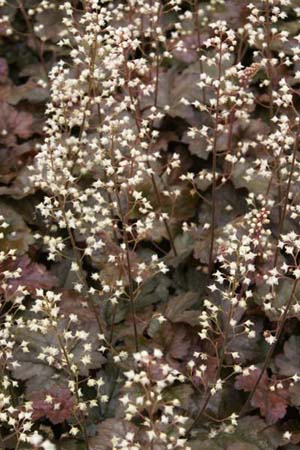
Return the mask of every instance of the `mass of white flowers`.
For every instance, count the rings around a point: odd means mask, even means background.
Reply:
[[[261,399],[261,383],[268,395],[282,395],[280,414],[287,405],[288,391],[299,382],[299,375],[286,370],[269,376],[273,356],[282,349],[281,340],[287,319],[299,319],[300,240],[299,229],[300,207],[299,111],[300,34],[294,33],[291,46],[286,45],[292,31],[279,27],[295,2],[284,0],[245,1],[245,24],[236,29],[222,17],[227,1],[139,0],[104,0],[15,2],[26,22],[55,9],[63,27],[55,45],[64,51],[39,86],[50,88],[42,140],[37,144],[29,169],[29,180],[33,189],[41,194],[34,210],[42,226],[33,233],[32,255],[40,249],[45,267],[55,267],[57,279],[64,264],[68,264],[65,286],[53,281],[50,287],[40,266],[40,285],[15,248],[0,248],[0,307],[0,448],[51,450],[66,448],[58,440],[80,441],[86,450],[188,450],[200,448],[199,440],[234,434],[250,407],[259,408],[266,428],[273,423]],[[182,147],[171,152],[168,145],[176,140],[167,122],[178,118],[180,138],[205,160],[203,164],[185,162]],[[193,85],[177,91],[173,78],[173,63],[183,83],[192,40]],[[238,406],[222,406],[223,393],[235,387],[248,393],[239,397]],[[48,40],[43,25],[36,25],[30,30],[33,50]],[[226,192],[226,205],[221,212],[222,189],[233,185],[243,196],[236,215],[230,216],[239,200]],[[0,213],[0,241],[11,235],[11,219]],[[12,12],[0,17],[5,39],[15,32],[11,26]],[[201,281],[189,281],[185,251],[192,260],[191,266]],[[117,422],[110,433],[101,433],[101,424],[113,417]],[[187,282],[196,284],[187,289],[197,294],[197,306],[184,296]],[[207,208],[194,212],[186,215],[179,209],[194,208],[194,200]],[[171,309],[163,296],[178,292]],[[285,428],[281,430],[284,444],[292,439],[292,433]],[[257,107],[263,110],[265,125],[253,114]],[[262,359],[252,364],[251,352],[260,350]],[[294,76],[284,76],[288,68],[295,67]],[[260,132],[247,131],[254,121]],[[2,0],[0,6],[4,8],[10,3]],[[294,10],[299,21],[300,8]]]

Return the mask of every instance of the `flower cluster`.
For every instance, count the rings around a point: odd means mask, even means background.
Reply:
[[[167,391],[169,387],[175,384],[184,382],[185,378],[182,374],[168,365],[163,359],[163,353],[158,349],[154,349],[152,355],[146,351],[142,351],[133,355],[134,360],[137,368],[124,373],[126,380],[124,387],[126,392],[120,399],[125,409],[125,419],[128,420],[138,419],[144,428],[147,439],[153,445],[163,445],[167,449],[190,449],[185,438],[187,421],[188,417],[180,413],[180,403],[178,399],[166,400]]]

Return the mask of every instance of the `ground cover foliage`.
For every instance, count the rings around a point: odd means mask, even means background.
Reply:
[[[0,449],[65,450],[226,450],[300,450],[300,283],[300,209],[299,96],[300,74],[300,9],[299,0],[146,0],[72,0],[0,0],[0,443]]]

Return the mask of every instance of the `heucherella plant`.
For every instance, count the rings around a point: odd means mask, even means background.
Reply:
[[[70,31],[70,39],[61,41],[62,45],[75,46],[70,53],[74,66],[80,67],[80,76],[61,62],[50,72],[52,102],[48,105],[47,112],[50,116],[45,129],[47,137],[36,158],[32,179],[36,186],[50,191],[38,208],[41,214],[51,225],[55,235],[43,235],[43,242],[49,249],[49,260],[63,257],[67,242],[72,246],[74,259],[71,269],[77,276],[76,290],[88,294],[93,311],[97,308],[93,296],[103,296],[114,305],[122,296],[129,301],[132,314],[136,349],[138,349],[138,333],[135,312],[136,295],[147,277],[146,268],[153,274],[169,270],[155,253],[147,263],[134,257],[132,249],[151,232],[157,223],[163,222],[172,248],[176,252],[170,227],[168,213],[161,210],[161,195],[176,199],[177,193],[163,193],[160,179],[154,173],[153,165],[160,154],[153,150],[158,133],[153,127],[153,122],[162,119],[163,113],[156,108],[157,72],[153,75],[150,64],[144,57],[134,58],[138,46],[142,44],[140,33],[140,17],[127,26],[122,26],[118,23],[127,12],[122,6],[112,9],[92,2],[86,13],[81,16],[79,27],[74,27],[72,6],[68,3],[63,4],[67,17],[64,22]],[[97,260],[107,258],[112,268],[119,273],[119,281],[113,286],[104,274],[92,274],[92,279],[102,281],[102,288],[88,287],[82,263],[87,256]],[[154,95],[153,104],[142,116],[140,100]],[[149,182],[157,203],[156,208],[144,193],[145,187]],[[160,14],[160,4],[154,4],[150,9],[151,13]],[[176,155],[167,165],[172,168],[179,164]],[[147,36],[157,24],[153,21],[144,32]],[[65,230],[68,235],[65,239],[57,235],[57,230]],[[79,241],[87,243],[84,249],[80,248]],[[143,9],[143,14],[149,13],[148,8]],[[103,332],[102,326],[98,319],[99,329]],[[117,21],[117,25],[110,25],[111,21]],[[129,7],[134,8],[134,1]]]
[[[93,450],[147,450],[296,449],[300,442],[297,421],[300,379],[299,348],[300,211],[299,202],[300,161],[299,156],[300,8],[296,0],[184,0],[41,0],[0,1],[0,41],[4,46],[0,62],[0,449],[33,450],[78,449]]]

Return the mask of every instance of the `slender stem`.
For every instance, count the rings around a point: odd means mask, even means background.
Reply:
[[[267,65],[267,69],[269,80],[268,90],[269,102],[269,108],[270,118],[272,118],[274,113],[273,92],[273,71],[271,59],[272,59],[272,54],[270,46],[271,44],[272,36],[271,32],[270,13],[270,7],[269,0],[266,0],[266,40],[267,48],[266,46]]]
[[[41,63],[45,76],[48,81],[48,70],[44,59],[42,50],[41,45],[40,46],[36,36],[30,20],[29,19],[23,4],[23,0],[17,0],[17,3],[19,8],[27,27],[34,44],[35,50],[36,53]]]
[[[229,336],[230,324],[233,314],[234,310],[233,306],[231,303],[229,313],[227,317],[225,328],[224,337],[223,343],[221,351],[221,355],[219,361],[217,373],[215,377],[215,382],[217,382],[221,375],[221,373],[226,354],[226,352],[228,341]],[[190,426],[187,431],[187,434],[190,434],[191,431],[195,425],[206,411],[206,408],[212,396],[211,390],[209,390],[202,406],[198,413],[193,422]],[[232,287],[232,292],[234,292],[236,288],[235,284],[233,288]]]
[[[231,155],[232,151],[233,135],[233,131],[235,116],[235,109],[233,109],[230,111],[229,118],[229,123],[228,136],[226,154],[229,155],[227,154]],[[228,170],[225,171],[225,173],[228,178],[229,179],[231,175],[233,165],[232,161],[230,164],[229,162],[229,166]]]
[[[197,44],[197,55],[198,57],[200,74],[204,73],[203,63],[201,59],[200,58],[201,42],[200,27],[198,9],[199,4],[199,0],[195,0],[194,5],[194,17],[195,17],[194,21],[194,25],[196,30]],[[202,90],[202,101],[205,105],[206,103],[206,96],[205,87],[203,87]]]
[[[65,210],[65,205],[60,199],[60,208],[62,212],[66,226],[70,241],[77,264],[79,268],[79,278],[81,282],[84,286],[86,291],[86,297],[88,301],[89,308],[93,313],[97,322],[98,327],[101,334],[104,334],[104,328],[102,324],[95,304],[93,300],[88,293],[89,288],[87,283],[82,264],[82,260],[79,253],[73,233],[69,226],[68,221]]]
[[[159,40],[157,40],[156,43],[155,67],[155,82],[154,101],[154,105],[156,108],[158,103],[159,83],[159,66],[160,62],[159,53]],[[158,26],[159,22],[161,9],[161,5],[160,5],[157,12],[156,22],[156,26]],[[152,13],[152,7],[153,1],[151,0],[151,25],[153,29],[154,27],[154,23]]]
[[[126,257],[128,270],[129,284],[129,289],[130,305],[134,331],[135,345],[136,350],[138,353],[139,349],[137,326],[136,312],[135,303],[132,273],[130,257],[130,253],[128,241],[126,228],[125,227],[124,234],[124,238],[126,249]]]
[[[289,173],[289,175],[287,187],[285,194],[284,200],[284,204],[282,210],[281,219],[280,219],[278,235],[278,240],[280,239],[280,235],[282,234],[284,226],[287,210],[288,204],[291,185],[293,175],[295,167],[296,157],[299,145],[299,130],[298,128],[296,135],[293,148],[293,153],[291,165]],[[279,248],[277,245],[276,247],[273,266],[276,267],[278,259],[279,253]]]
[[[127,267],[127,271],[129,287],[129,294],[131,314],[133,323],[134,334],[135,346],[137,353],[139,350],[137,324],[134,292],[132,271],[130,255],[130,251],[126,228],[127,222],[126,215],[124,214],[119,193],[119,189],[116,171],[114,171],[113,178],[115,193],[117,201],[118,208],[123,230],[123,240],[125,244],[125,250]],[[110,154],[113,166],[115,166],[115,161],[113,149],[113,141],[110,150]]]
[[[230,312],[228,315],[225,331],[224,337],[224,341],[221,352],[221,356],[219,361],[218,370],[215,378],[216,382],[220,377],[224,361],[226,354],[226,350],[229,333],[230,322],[232,317],[233,312],[233,308],[231,305]],[[208,404],[212,396],[211,390],[209,390],[202,406],[198,413],[193,422],[190,426],[187,431],[187,434],[190,434],[191,431],[196,424],[205,412]]]
[[[65,358],[70,374],[73,378],[73,380],[75,388],[75,395],[77,403],[78,405],[80,402],[80,398],[78,392],[78,381],[73,374],[72,367],[72,365],[69,358],[67,350],[59,333],[57,329],[56,328],[56,333],[60,348]],[[82,414],[82,421],[78,419],[78,423],[83,433],[85,441],[85,444],[86,450],[89,450],[89,442],[86,423],[84,416]]]
[[[174,256],[178,255],[175,244],[174,240],[169,223],[167,219],[163,219],[163,223],[165,227],[166,231]],[[162,210],[162,204],[160,195],[158,187],[155,178],[154,174],[151,173],[151,180],[153,188],[158,205],[159,209]],[[138,115],[134,114],[134,119],[138,130],[140,133],[141,129]],[[128,86],[128,91],[132,104],[134,104],[134,97],[130,86]],[[156,80],[155,91],[157,94],[155,94],[155,98],[154,102],[157,102],[158,91],[158,80]],[[126,74],[128,78],[128,81],[130,81],[130,77],[128,68],[126,63],[125,70]],[[151,170],[149,159],[147,158],[146,165]],[[141,115],[140,111],[137,112],[139,117]]]
[[[221,76],[222,52],[222,40],[220,43],[219,55],[218,68],[218,80],[219,82],[216,94],[216,114],[215,121],[214,134],[212,154],[213,159],[212,164],[213,179],[212,186],[212,197],[211,220],[211,234],[209,254],[208,271],[210,275],[213,270],[214,254],[213,256],[214,250],[215,228],[216,216],[216,184],[217,178],[216,174],[217,164],[217,146],[218,132],[219,114],[220,80]]]
[[[240,411],[239,416],[244,415],[247,410],[248,406],[252,399],[265,372],[270,362],[272,356],[275,350],[277,343],[281,336],[288,314],[293,302],[296,289],[298,283],[298,279],[294,279],[293,285],[289,299],[285,307],[284,312],[279,322],[275,336],[275,339],[273,343],[270,347],[268,351],[262,368],[258,378],[257,379],[254,386],[242,408]]]
[[[175,257],[176,256],[178,255],[174,241],[170,227],[167,219],[164,218],[163,221],[165,227],[170,243],[170,244]],[[162,204],[160,195],[157,184],[155,178],[154,174],[151,174],[151,177],[152,183],[156,197],[160,210],[162,210]],[[149,160],[148,162],[148,166],[150,167]]]
[[[206,396],[203,404],[196,417],[193,421],[193,422],[189,427],[186,432],[186,436],[189,436],[192,430],[201,417],[203,415],[210,400],[212,395],[211,392],[211,390],[209,390]]]

